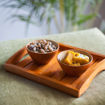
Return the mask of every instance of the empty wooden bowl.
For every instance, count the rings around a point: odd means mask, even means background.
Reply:
[[[28,48],[28,45],[31,43],[33,42],[28,43],[26,46],[27,51],[29,55],[30,55],[33,60],[34,61],[39,64],[47,64],[54,56],[58,51],[59,49],[59,44],[56,42],[52,40],[45,40],[48,41],[53,42],[51,43],[57,47],[57,49],[51,52],[44,53],[40,53],[32,51]],[[40,40],[35,40],[38,41]],[[34,40],[34,42],[35,42],[35,41]]]
[[[80,50],[71,50],[77,52],[78,52],[82,54],[87,55],[89,58],[89,63],[83,65],[77,66],[73,66],[66,64],[62,62],[61,62],[65,57],[68,51],[72,51],[70,50],[67,50],[60,52],[57,57],[57,59],[60,65],[66,74],[70,76],[79,76],[85,71],[86,71],[87,68],[93,63],[93,59],[92,55],[91,55],[87,52]]]

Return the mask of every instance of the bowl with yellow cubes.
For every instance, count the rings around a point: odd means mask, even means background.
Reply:
[[[76,50],[72,49],[73,50],[67,50],[63,51],[58,54],[57,59],[61,67],[66,74],[70,76],[79,76],[84,72],[86,71],[88,67],[92,65],[93,61],[93,59],[92,55],[85,51],[80,50]]]

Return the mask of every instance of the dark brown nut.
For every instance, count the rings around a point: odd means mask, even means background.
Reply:
[[[38,42],[35,42],[36,46],[38,46]]]
[[[38,42],[37,47],[41,48],[41,44],[39,43]]]
[[[46,43],[46,46],[49,46],[49,43]]]
[[[47,44],[44,48],[45,52],[48,48],[48,45]]]
[[[41,54],[42,53],[47,53],[43,50],[45,49],[40,49]]]
[[[49,45],[52,45],[52,42],[49,42]]]
[[[47,43],[47,41],[45,40],[42,41],[45,43]]]
[[[40,48],[36,47],[36,51],[39,51],[39,49]]]
[[[33,50],[34,46],[35,45],[30,45],[27,47],[31,50]]]
[[[41,44],[45,44],[47,42],[43,40],[40,41]]]
[[[41,48],[44,49],[44,45],[41,44]]]
[[[44,51],[49,52],[50,52],[48,48],[47,50]]]
[[[37,45],[38,44],[34,43],[34,46],[37,47]]]
[[[56,49],[56,46],[54,45],[51,46],[53,47],[51,48]]]
[[[33,42],[31,43],[30,44],[30,45],[34,45],[34,42]]]
[[[50,46],[48,46],[49,51],[53,51],[53,48]]]

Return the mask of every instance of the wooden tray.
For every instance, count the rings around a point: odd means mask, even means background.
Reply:
[[[67,50],[68,49],[78,49],[86,51],[93,55],[94,62],[92,66],[91,66],[79,77],[71,77],[66,75],[62,70],[60,66],[57,61],[56,57],[57,55],[47,64],[45,65],[38,65],[34,63],[33,62],[31,58],[27,55],[27,51],[26,51],[25,47],[20,50],[13,55],[5,64],[4,66],[7,71],[17,74],[29,79],[37,82],[54,88],[69,94],[74,96],[77,97],[81,96],[87,89],[94,78],[98,73],[105,69],[105,55],[98,54],[93,52],[78,48],[67,45],[66,45],[59,43],[60,47],[60,49],[59,51]]]

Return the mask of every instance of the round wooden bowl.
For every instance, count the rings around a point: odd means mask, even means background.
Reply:
[[[88,67],[92,65],[93,61],[93,59],[92,55],[91,55],[87,52],[80,50],[73,50],[72,51],[79,52],[80,53],[88,56],[90,60],[89,63],[83,65],[77,66],[71,66],[67,64],[61,62],[62,60],[63,59],[64,59],[68,51],[70,51],[72,50],[66,50],[61,52],[60,52],[57,57],[57,59],[60,65],[66,74],[70,76],[79,76],[84,72],[85,72]]]
[[[39,64],[45,64],[49,63],[49,62],[54,56],[58,51],[59,49],[59,44],[56,42],[52,40],[45,40],[48,41],[52,42],[52,44],[53,44],[58,48],[56,50],[51,52],[45,53],[39,53],[29,50],[27,46],[31,43],[33,43],[31,42],[26,45],[26,47],[27,51],[29,55],[30,55],[33,60],[34,61]],[[38,41],[40,40],[35,40],[34,42],[37,41]]]

